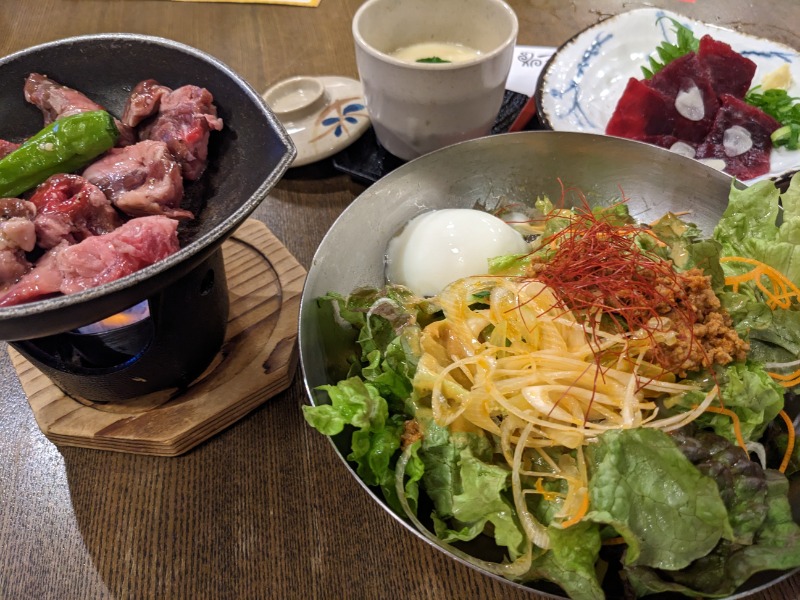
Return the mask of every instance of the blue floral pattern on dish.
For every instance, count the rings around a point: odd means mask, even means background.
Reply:
[[[594,58],[600,55],[600,52],[604,44],[614,38],[613,34],[600,32],[589,47],[585,50],[581,59],[577,66],[575,76],[568,86],[561,90],[555,89],[550,89],[550,95],[558,99],[564,99],[568,103],[566,116],[575,115],[579,124],[594,128],[596,127],[586,113],[581,104],[581,79]]]
[[[366,117],[366,113],[358,114],[358,111],[365,111],[365,105],[358,103],[352,103],[347,105],[342,109],[341,114],[334,117],[328,117],[323,119],[321,123],[324,127],[334,127],[333,131],[335,136],[339,137],[346,132],[346,124],[349,123],[354,125],[358,123],[357,116]]]
[[[707,24],[661,9],[643,8],[616,15],[584,30],[558,49],[540,77],[536,93],[540,119],[544,126],[559,131],[573,131],[602,134],[630,77],[640,79],[643,75],[641,67],[647,65],[649,58],[663,41],[675,42],[675,36],[670,18],[693,30],[698,39],[708,33],[717,40],[730,44],[735,50],[754,61],[758,68],[752,85],[757,85],[765,75],[788,63],[793,83],[788,92],[795,97],[800,96],[800,54],[791,47],[743,33]],[[772,151],[770,172],[761,178],[780,178],[800,168],[800,151],[778,150]]]
[[[309,142],[315,142],[331,134],[338,138],[350,134],[348,125],[355,125],[359,124],[359,117],[366,121],[369,117],[365,111],[365,107],[360,98],[353,97],[336,100],[322,111],[317,123],[316,130],[322,130]],[[333,112],[335,116],[328,116]]]

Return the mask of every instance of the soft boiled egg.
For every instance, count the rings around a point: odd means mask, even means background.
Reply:
[[[389,283],[403,285],[419,296],[434,296],[450,283],[467,276],[487,274],[488,270],[488,259],[502,255],[527,253],[530,249],[520,233],[502,220],[490,214],[474,209],[442,209],[421,214],[410,221],[399,234],[392,239],[388,246],[386,275]]]

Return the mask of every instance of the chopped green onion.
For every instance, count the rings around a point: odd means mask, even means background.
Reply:
[[[790,150],[800,149],[800,98],[791,97],[785,89],[771,89],[759,91],[760,86],[756,86],[745,95],[745,102],[758,108],[778,121],[782,126],[770,135],[774,146],[784,146]]]

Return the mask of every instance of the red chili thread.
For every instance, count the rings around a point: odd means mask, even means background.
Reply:
[[[617,223],[607,212],[596,216],[583,198],[584,206],[576,211],[568,226],[543,241],[543,247],[553,247],[552,255],[546,260],[534,263],[531,276],[555,291],[558,310],[569,310],[584,318],[584,327],[599,351],[599,338],[595,335],[598,317],[605,317],[619,333],[640,331],[649,339],[650,361],[669,371],[677,370],[690,354],[694,343],[693,332],[696,316],[681,279],[671,262],[641,248],[634,240],[637,236],[650,231],[638,225]],[[675,361],[654,338],[660,329],[664,314],[669,310],[673,322],[672,329],[688,332],[691,337],[686,357]],[[598,366],[607,357],[596,352]]]

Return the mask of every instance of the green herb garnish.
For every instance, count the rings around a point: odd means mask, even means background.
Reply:
[[[786,90],[780,89],[771,89],[759,91],[760,86],[756,86],[745,95],[745,102],[760,109],[780,122],[782,126],[771,135],[773,146],[784,146],[790,150],[800,149],[800,98],[790,96]]]
[[[422,58],[415,61],[421,63],[432,63],[437,64],[446,63],[450,63],[451,61],[443,59],[437,56],[430,57]]]
[[[649,70],[646,66],[641,68],[646,79],[652,78],[654,74],[660,71],[668,64],[674,60],[691,52],[697,51],[700,41],[696,38],[691,30],[671,17],[663,16],[672,22],[677,38],[675,44],[665,41],[655,50],[660,61],[651,56],[649,59]]]

